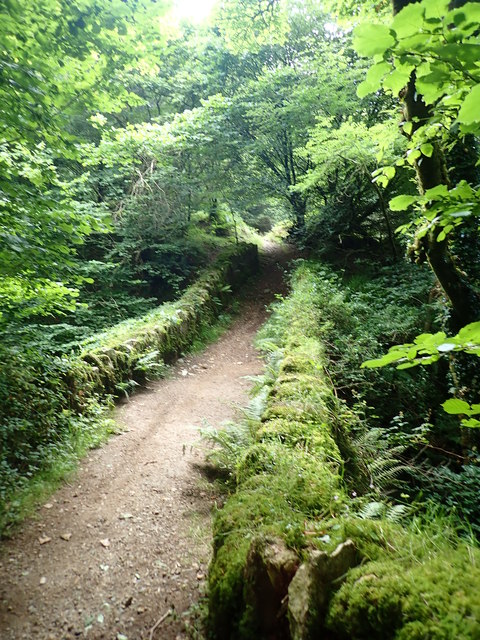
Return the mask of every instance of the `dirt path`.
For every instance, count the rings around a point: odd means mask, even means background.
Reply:
[[[247,404],[249,384],[243,377],[260,373],[262,365],[252,343],[253,337],[266,316],[265,307],[281,289],[281,271],[276,265],[277,259],[284,263],[287,256],[275,254],[270,246],[266,268],[230,329],[200,355],[187,357],[174,366],[168,379],[154,383],[117,410],[117,418],[126,429],[102,448],[90,453],[71,482],[54,494],[22,528],[14,539],[4,543],[0,556],[0,639],[61,640],[80,638],[116,640],[173,639],[186,638],[185,613],[203,594],[210,553],[210,516],[215,497],[192,463],[203,461],[202,452],[194,445],[198,440],[198,429],[206,424],[218,426],[235,416],[235,406]]]

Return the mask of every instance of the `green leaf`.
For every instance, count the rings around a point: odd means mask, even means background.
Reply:
[[[425,9],[425,18],[429,19],[434,18],[439,18],[443,17],[448,10],[450,4],[449,0],[423,0],[422,5]]]
[[[442,331],[440,331],[434,334],[426,333],[418,335],[415,339],[415,343],[419,345],[423,349],[427,350],[429,352],[434,352],[431,350],[436,350],[437,345],[442,343],[446,338],[446,334]]]
[[[462,420],[462,426],[470,428],[479,428],[480,426],[480,420],[473,418],[468,418],[470,419]]]
[[[416,196],[404,195],[399,195],[390,200],[389,206],[392,211],[403,211],[407,209],[414,203],[416,202],[417,198]]]
[[[448,186],[441,184],[429,189],[425,192],[425,196],[427,200],[434,200],[438,199],[442,197],[448,196]]]
[[[369,94],[375,91],[378,87],[377,87],[371,83],[366,80],[364,80],[358,85],[357,90],[357,95],[359,98],[363,98],[367,96]]]
[[[461,27],[463,32],[466,26],[470,24],[474,26],[474,31],[478,29],[478,24],[480,21],[480,5],[476,2],[468,2],[460,8],[453,10],[450,14],[456,27]]]
[[[460,123],[469,125],[475,123],[480,122],[480,84],[475,85],[465,99],[458,114],[458,120]]]
[[[389,180],[393,179],[396,173],[395,167],[391,166],[387,166],[383,168],[383,172],[384,174],[387,178]]]
[[[380,186],[385,189],[388,185],[388,180],[386,176],[382,174],[383,175],[379,175],[372,180],[372,182]]]
[[[458,338],[462,343],[469,342],[480,344],[480,322],[475,322],[467,325],[460,330],[458,334]]]
[[[358,85],[357,92],[358,97],[362,98],[380,88],[382,79],[386,73],[391,69],[391,65],[384,61],[382,61],[369,68],[365,80]]]
[[[396,350],[389,352],[380,358],[376,359],[368,360],[362,363],[361,368],[375,368],[382,367],[402,359],[405,358],[405,354],[402,351]]]
[[[470,410],[470,405],[466,401],[455,398],[451,398],[446,401],[441,405],[446,413],[453,414],[469,414]]]
[[[387,62],[382,60],[370,67],[367,73],[366,79],[372,84],[376,85],[377,89],[380,85],[380,81],[391,68],[391,65]]]
[[[416,161],[421,155],[421,151],[417,149],[413,149],[407,152],[407,162],[411,165],[413,166]]]
[[[424,7],[420,4],[409,4],[400,11],[394,18],[391,24],[399,39],[416,34],[418,31],[418,25],[423,22]]]
[[[421,363],[417,362],[413,362],[409,361],[410,362],[405,362],[398,365],[397,368],[399,370],[403,370],[407,369],[412,368],[419,365]]]
[[[405,86],[408,82],[410,77],[411,70],[407,68],[405,69],[396,69],[389,74],[384,80],[383,85],[385,89],[390,89],[394,95],[397,95]]]
[[[433,145],[430,143],[425,143],[420,146],[420,150],[423,155],[427,157],[431,157],[433,153],[434,149]]]
[[[361,24],[355,29],[353,41],[354,47],[359,54],[363,56],[368,57],[383,53],[395,43],[395,39],[388,26],[376,24]]]
[[[440,59],[448,61],[457,65],[462,63],[473,70],[475,70],[479,55],[479,45],[466,42],[460,42],[458,43],[451,43],[447,44],[441,43],[441,45],[437,47],[432,47],[431,52],[436,56],[438,55]]]

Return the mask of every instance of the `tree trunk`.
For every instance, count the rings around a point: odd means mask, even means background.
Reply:
[[[437,228],[428,233],[421,241],[421,248],[423,252],[452,306],[452,320],[455,330],[480,318],[480,299],[475,289],[456,265],[450,252],[448,239],[438,242],[438,236],[441,230]],[[433,152],[430,157],[422,155],[415,166],[420,193],[442,184],[449,185],[445,155],[439,145],[435,143]],[[404,115],[406,120],[412,122],[412,133],[424,124],[431,114],[429,108],[423,101],[422,97],[416,92],[415,83],[415,74],[413,72],[403,94]],[[393,0],[393,6],[394,14],[412,1],[410,0]]]
[[[382,193],[380,189],[376,183],[372,182],[374,188],[377,194],[380,206],[385,222],[387,231],[387,235],[392,252],[393,257],[395,261],[398,259],[398,254],[397,249],[395,244],[394,235],[388,210]]]
[[[295,218],[295,223],[293,231],[295,234],[302,233],[305,229],[306,200],[301,194],[297,193],[289,193],[287,197],[291,205],[294,212]]]
[[[452,306],[452,329],[457,331],[466,324],[479,320],[480,316],[480,299],[477,292],[454,262],[450,249],[448,239],[438,242],[438,236],[441,230],[437,226],[421,240],[421,247],[430,265]],[[424,193],[426,190],[441,184],[450,185],[445,152],[435,143],[434,149],[430,158],[423,155],[415,165],[420,193]],[[431,115],[430,110],[415,89],[415,74],[413,72],[403,97],[405,119],[412,122],[412,132],[419,128]],[[478,443],[478,435],[475,430],[462,428],[461,433],[461,443],[466,456]],[[460,367],[461,377],[466,381],[463,373],[468,372],[469,379],[467,383],[470,388],[475,379],[476,367],[470,368],[472,364],[469,359],[470,366]],[[393,0],[393,10],[394,14],[410,3],[416,2],[416,0]],[[465,0],[452,1],[450,6],[461,6]],[[459,177],[450,170],[450,176],[456,181]],[[472,169],[471,157],[468,167]],[[458,382],[457,388],[464,385]],[[460,361],[464,359],[460,353]],[[452,371],[456,368],[452,365]]]

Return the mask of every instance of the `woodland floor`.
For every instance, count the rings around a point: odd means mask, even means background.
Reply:
[[[261,373],[262,363],[253,345],[254,335],[267,316],[266,307],[284,287],[282,282],[283,266],[289,258],[289,252],[267,244],[264,255],[262,274],[250,288],[233,323],[220,339],[199,355],[190,355],[178,361],[166,379],[153,383],[116,409],[116,419],[125,429],[100,449],[90,452],[74,476],[25,522],[12,539],[3,542],[0,554],[0,639],[65,640],[75,638],[117,640],[179,639],[188,637],[186,626],[195,615],[195,606],[204,593],[211,546],[211,513],[219,496],[199,471],[205,455],[199,443],[199,429],[207,425],[218,427],[235,417],[239,407],[247,404],[250,382],[244,377]]]

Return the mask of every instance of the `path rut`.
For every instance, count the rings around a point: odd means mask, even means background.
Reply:
[[[263,274],[252,288],[237,318],[223,336],[199,355],[187,356],[172,367],[169,378],[153,383],[116,409],[116,418],[126,429],[100,449],[90,452],[73,478],[58,491],[23,525],[14,538],[3,543],[0,555],[0,637],[4,640],[70,640],[74,638],[137,640],[153,638],[167,640],[187,638],[186,624],[189,610],[204,592],[211,545],[211,513],[217,497],[198,470],[204,454],[198,444],[200,428],[206,425],[218,426],[235,417],[236,407],[247,404],[250,382],[244,378],[261,372],[262,363],[253,345],[253,337],[266,316],[266,306],[282,288],[282,266],[289,256],[285,250],[279,254],[270,246],[267,252]]]

